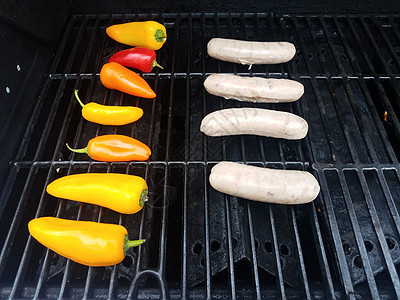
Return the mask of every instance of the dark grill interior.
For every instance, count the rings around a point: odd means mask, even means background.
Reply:
[[[18,152],[13,160],[0,200],[0,297],[13,299],[30,298],[135,298],[248,299],[272,297],[276,298],[307,299],[378,297],[392,299],[400,296],[398,263],[400,259],[400,181],[398,165],[400,128],[400,16],[312,15],[275,15],[263,13],[218,13],[166,14],[76,15],[69,20],[50,67],[43,78],[33,111]],[[32,218],[44,215],[122,224],[127,228],[131,239],[146,238],[148,242],[136,249],[131,249],[123,262],[115,267],[88,268],[68,260],[44,248],[29,236],[26,223]],[[250,202],[221,194],[210,187],[207,179],[211,169],[220,160],[232,160],[265,167],[310,170],[318,179],[321,186],[320,196],[313,203],[299,206],[282,206]],[[155,100],[141,99],[104,88],[99,79],[100,68],[114,52],[127,48],[105,36],[105,28],[110,25],[128,21],[156,19],[167,27],[168,41],[158,53],[157,61],[166,68],[142,75],[158,95]],[[134,215],[122,215],[97,206],[56,199],[45,193],[46,184],[64,175],[85,172],[117,172],[143,176],[149,184],[150,200],[142,211]],[[270,108],[293,112],[304,117],[309,122],[309,133],[303,141],[289,141],[251,136],[208,138],[199,131],[201,119],[208,113],[223,108],[239,106]],[[290,78],[300,81],[305,87],[305,95],[295,104],[254,104],[222,99],[210,95],[203,88],[203,81],[209,74],[222,72],[250,76]],[[296,44],[297,56],[287,64],[249,67],[217,61],[208,57],[205,44],[212,36],[267,41],[286,40]],[[137,138],[152,147],[152,155],[149,162],[111,163],[96,162],[81,154],[73,154],[64,146],[84,147],[92,136],[119,133]],[[110,105],[132,105],[142,107],[146,114],[136,123],[120,127],[100,126],[82,119],[79,105],[72,94],[78,88],[82,99]]]

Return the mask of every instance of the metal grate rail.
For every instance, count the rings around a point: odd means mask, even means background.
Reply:
[[[0,202],[0,298],[18,299],[123,298],[256,299],[272,298],[315,299],[400,298],[399,266],[400,246],[400,171],[398,162],[400,129],[400,16],[316,15],[274,15],[265,13],[225,14],[192,14],[74,15],[66,27],[52,65],[43,80],[35,108],[19,151],[14,159]],[[41,246],[28,235],[27,223],[31,218],[44,215],[121,224],[127,228],[131,238],[146,238],[148,242],[136,249],[130,249],[125,260],[117,266],[101,268],[84,267],[57,255]],[[218,193],[209,186],[208,177],[212,166],[222,160],[232,160],[265,167],[310,170],[321,183],[321,195],[313,203],[300,206],[281,206],[250,202]],[[110,55],[127,47],[110,40],[105,33],[105,27],[122,22],[151,19],[165,23],[169,40],[158,53],[157,60],[165,69],[142,75],[157,93],[155,100],[142,99],[106,89],[100,84],[99,71]],[[150,199],[142,211],[134,215],[121,215],[103,208],[54,198],[44,192],[47,184],[60,176],[85,172],[117,172],[143,176],[149,184]],[[238,106],[271,108],[293,112],[304,117],[309,122],[309,135],[300,142],[248,136],[208,138],[198,130],[204,115],[218,109]],[[296,79],[306,87],[302,100],[292,104],[263,104],[241,103],[212,96],[205,91],[202,84],[207,75],[219,72],[253,76]],[[287,64],[248,67],[213,60],[206,54],[206,44],[212,36],[265,41],[288,40],[296,45],[297,55]],[[107,163],[93,161],[82,155],[69,152],[64,143],[77,147],[85,146],[91,137],[111,133],[128,135],[143,141],[153,149],[149,162]],[[134,105],[143,108],[145,115],[136,123],[119,127],[102,126],[84,121],[72,92],[78,88],[82,99],[110,105]]]

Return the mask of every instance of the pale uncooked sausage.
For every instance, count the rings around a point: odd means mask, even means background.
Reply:
[[[287,42],[267,42],[245,41],[232,39],[214,38],[208,42],[207,49],[208,54],[212,57],[219,60],[236,63],[249,65],[258,64],[277,64],[290,61],[294,56],[296,52],[295,46],[291,43]]]
[[[253,77],[246,77],[230,74],[211,74],[204,82],[205,89],[211,94],[229,99],[234,99],[242,101],[265,103],[290,102],[298,100],[304,94],[304,86],[300,83],[294,80]]]
[[[290,170],[281,170],[252,166],[231,162],[220,162],[212,168],[209,178],[209,182],[214,189],[220,192],[245,199],[264,202],[282,204],[301,204],[310,202],[318,196],[320,189],[318,182],[312,174],[306,171]]]
[[[201,123],[200,130],[208,136],[222,136],[247,134],[286,139],[295,140],[301,139],[305,137],[308,131],[308,124],[304,119],[291,113],[265,109],[253,108],[230,108],[213,112],[205,116]]]

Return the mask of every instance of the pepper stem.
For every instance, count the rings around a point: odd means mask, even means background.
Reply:
[[[145,239],[135,240],[129,240],[129,238],[127,234],[125,234],[123,248],[124,254],[126,255],[127,250],[133,247],[136,247],[142,244],[146,241]]]
[[[85,153],[89,156],[90,156],[88,151],[88,147],[83,148],[79,149],[74,149],[69,146],[67,142],[66,144],[66,147],[71,151],[77,153]]]
[[[84,105],[82,101],[80,99],[78,94],[78,90],[76,88],[74,92],[75,96],[75,97],[81,106],[84,107]]]
[[[139,203],[140,207],[143,207],[144,203],[148,201],[148,191],[149,190],[146,189],[142,190],[139,200]]]
[[[161,42],[165,41],[165,40],[167,37],[162,29],[157,29],[154,35],[155,38],[157,42]]]
[[[158,63],[155,59],[152,63],[152,67],[151,65],[152,69],[157,66],[158,67],[162,69],[164,69],[163,66],[162,66],[159,64]]]

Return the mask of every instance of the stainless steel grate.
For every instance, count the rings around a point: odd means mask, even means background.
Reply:
[[[398,265],[400,255],[399,178],[400,96],[400,16],[300,15],[194,13],[184,14],[85,15],[72,17],[66,28],[52,66],[44,78],[40,93],[19,152],[15,157],[0,202],[0,298],[136,298],[247,299],[278,298],[313,299],[317,298],[400,297]],[[305,94],[298,103],[281,105],[261,104],[256,106],[290,111],[303,116],[310,125],[308,137],[300,142],[248,136],[209,138],[200,133],[199,126],[203,115],[223,107],[254,106],[250,103],[240,103],[217,98],[206,93],[201,84],[206,76],[216,72],[267,77],[292,78],[305,84]],[[106,268],[87,268],[54,254],[29,237],[26,224],[31,218],[51,214],[65,218],[117,223],[126,226],[131,238],[146,238],[147,242],[139,248],[131,251],[120,265]],[[143,75],[159,96],[154,100],[141,99],[103,88],[99,80],[99,70],[110,55],[125,48],[105,36],[105,28],[117,22],[154,19],[166,24],[169,39],[156,58],[166,68]],[[322,188],[320,196],[315,202],[297,207],[260,204],[220,194],[209,187],[208,178],[211,167],[220,160],[234,160],[254,165],[312,171],[318,178]],[[44,192],[46,185],[58,177],[81,172],[116,172],[140,175],[147,179],[150,189],[150,200],[139,214],[121,215],[100,207],[54,199]],[[263,41],[288,40],[296,45],[297,55],[291,62],[282,65],[248,67],[217,61],[206,56],[206,42],[216,36]],[[67,142],[79,148],[95,135],[117,133],[132,136],[148,144],[154,151],[149,162],[105,163],[92,161],[83,155],[70,153],[64,146]],[[100,126],[84,121],[73,95],[73,89],[80,89],[80,98],[112,105],[135,105],[143,108],[145,115],[135,124],[118,127]]]

